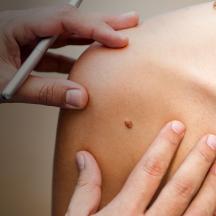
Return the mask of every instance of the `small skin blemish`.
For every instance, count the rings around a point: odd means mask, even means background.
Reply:
[[[124,123],[124,124],[128,129],[132,129],[133,125],[133,122],[129,120],[125,120]]]

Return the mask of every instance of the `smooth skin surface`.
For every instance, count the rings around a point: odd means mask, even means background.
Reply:
[[[41,38],[59,35],[58,39],[54,45],[54,48],[70,45],[86,45],[96,41],[101,43],[108,47],[117,48],[121,48],[127,46],[129,41],[127,37],[116,31],[117,30],[133,27],[137,25],[139,18],[137,14],[133,12],[116,16],[98,15],[85,13],[68,4],[48,7],[24,10],[6,11],[0,12],[0,93],[6,85]],[[81,109],[85,107],[88,101],[88,94],[85,88],[79,84],[68,80],[62,79],[48,78],[30,75],[25,83],[24,83],[11,100],[7,100],[6,102],[20,102],[46,105],[72,109]],[[68,73],[75,61],[75,59],[47,52],[35,70],[41,71]],[[0,103],[5,102],[1,97]]]
[[[140,215],[151,216],[165,216],[169,215],[176,216],[182,215],[187,216],[202,216],[214,215],[216,207],[215,201],[216,197],[215,189],[216,183],[216,165],[215,161],[216,155],[216,135],[210,135],[204,136],[193,149],[177,171],[174,176],[165,186],[154,202],[148,207],[165,174],[180,143],[185,133],[185,127],[181,122],[175,121],[171,121],[164,127],[132,171],[120,192],[111,202],[102,209],[98,211],[101,194],[101,186],[102,182],[100,170],[92,155],[84,151],[79,152],[76,156],[78,166],[80,170],[80,174],[79,179],[67,211],[66,216],[71,216],[75,215],[80,216],[94,215],[101,216],[110,215],[117,216],[121,215],[130,216]],[[197,194],[199,187],[201,191]],[[196,168],[199,164],[199,169]],[[194,199],[191,203],[192,198]]]
[[[173,175],[190,151],[202,136],[209,133],[216,133],[216,66],[215,62],[216,50],[215,40],[216,36],[216,12],[212,2],[180,10],[148,20],[136,28],[121,31],[130,38],[130,46],[119,50],[108,49],[96,43],[83,54],[71,72],[70,79],[80,83],[89,90],[90,98],[87,109],[83,111],[62,111],[60,116],[57,139],[53,182],[53,211],[55,216],[61,216],[65,214],[77,182],[78,176],[75,161],[76,151],[86,150],[93,154],[102,172],[102,189],[100,209],[108,203],[118,194],[132,169],[152,142],[163,125],[174,119],[180,120],[186,126],[187,130],[185,137],[178,150],[165,178],[164,183]],[[125,126],[127,121],[132,121],[132,129]]]

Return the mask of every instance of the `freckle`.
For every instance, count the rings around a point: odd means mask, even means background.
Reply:
[[[125,120],[124,123],[127,128],[130,129],[133,127],[133,122],[129,120]]]

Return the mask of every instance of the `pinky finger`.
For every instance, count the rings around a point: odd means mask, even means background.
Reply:
[[[216,214],[216,162],[211,169],[200,191],[188,209],[185,214],[185,216],[192,216],[196,215],[205,216],[215,216]]]
[[[71,200],[67,211],[66,216],[71,216],[75,215],[84,216],[92,214],[96,212],[99,206],[101,195],[101,174],[98,166],[95,160],[92,155],[85,151],[80,151],[82,152],[77,153],[77,163],[80,171],[80,175],[78,181],[75,191]]]

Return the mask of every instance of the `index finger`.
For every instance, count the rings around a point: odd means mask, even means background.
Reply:
[[[21,20],[20,24],[26,27],[24,31],[28,30],[28,32],[24,33],[20,35],[19,32],[15,32],[17,38],[20,44],[26,44],[28,39],[22,35],[29,35],[29,31],[35,33],[31,37],[47,37],[55,35],[61,35],[65,33],[75,34],[82,38],[92,39],[101,43],[109,47],[118,48],[122,47],[127,46],[128,42],[128,38],[124,35],[114,30],[117,30],[134,27],[138,24],[139,18],[136,13],[129,13],[117,16],[96,16],[95,14],[91,14],[83,13],[79,10],[68,4],[64,4],[66,5],[60,6],[51,7],[36,9],[32,9],[27,12],[22,12]],[[40,13],[40,17],[38,16],[38,12]],[[30,19],[26,19],[29,15]]]
[[[174,121],[169,123],[162,129],[157,137],[153,142],[153,143],[138,163],[130,175],[123,188],[119,195],[118,194],[117,200],[124,203],[127,207],[128,210],[133,209],[133,214],[136,209],[136,213],[139,214],[144,211],[150,202],[159,186],[162,179],[165,174],[176,151],[184,135],[185,127],[180,121]]]

